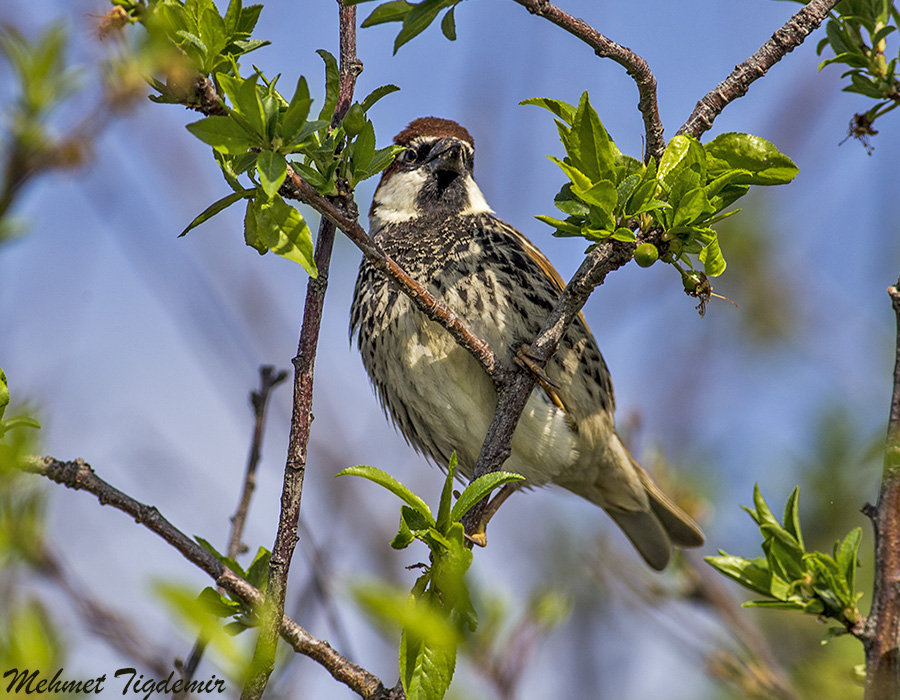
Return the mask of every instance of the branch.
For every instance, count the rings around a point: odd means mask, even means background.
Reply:
[[[900,291],[896,285],[888,289],[897,321],[896,357],[893,380],[893,389],[888,426],[881,487],[877,506],[873,515],[876,557],[872,607],[869,617],[864,642],[866,658],[866,700],[892,700],[900,696],[900,640],[897,633],[900,628],[900,540]]]
[[[81,459],[64,463],[52,457],[32,458],[21,466],[24,471],[40,475],[74,490],[84,490],[96,496],[102,505],[109,505],[131,516],[134,520],[159,536],[178,551],[189,561],[213,578],[217,584],[244,602],[254,607],[260,606],[264,599],[264,594],[232,571],[197,543],[172,525],[155,507],[142,504],[98,477],[91,467]],[[387,697],[389,692],[374,675],[347,660],[325,642],[314,637],[287,616],[281,618],[280,635],[295,651],[311,658],[327,669],[335,679],[346,685],[363,698],[374,700]]]
[[[751,83],[765,75],[767,71],[791,51],[802,43],[809,34],[819,27],[821,23],[840,0],[812,0],[790,18],[784,25],[749,58],[737,66],[727,78],[700,100],[684,125],[678,130],[677,134],[686,134],[697,138],[712,127],[713,122],[728,104],[746,94]]]
[[[336,229],[333,221],[322,218],[315,248],[317,276],[309,279],[297,354],[293,361],[295,370],[292,415],[287,458],[284,475],[278,529],[270,560],[266,599],[260,617],[260,629],[249,676],[242,691],[241,700],[257,700],[261,697],[273,669],[281,619],[282,620],[291,561],[298,539],[297,533],[312,414],[314,367],[331,257]],[[362,68],[356,56],[356,6],[345,7],[340,3],[340,97],[331,123],[338,123],[351,104],[356,79]],[[337,198],[335,203],[346,208],[355,207],[351,195],[345,199]]]
[[[658,161],[665,147],[664,132],[658,109],[656,80],[645,60],[630,49],[615,42],[594,29],[583,20],[572,16],[553,4],[548,0],[513,0],[533,14],[539,15],[580,39],[591,47],[598,56],[610,59],[622,66],[636,83],[640,96],[638,108],[642,114],[645,127],[646,141],[646,149],[645,160],[652,158]]]
[[[602,284],[607,274],[631,261],[636,244],[607,239],[590,252],[568,284],[531,346],[529,355],[542,369],[557,349],[561,339],[584,305],[595,287]],[[496,410],[474,469],[473,480],[485,474],[499,470],[510,454],[512,437],[522,412],[536,383],[536,375],[532,372],[517,368],[500,388]],[[470,535],[480,522],[486,504],[485,499],[469,511],[463,520]]]

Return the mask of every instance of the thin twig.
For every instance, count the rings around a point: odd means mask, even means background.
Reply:
[[[865,700],[896,700],[900,695],[900,640],[897,633],[900,628],[900,289],[895,285],[888,289],[897,322],[896,357],[893,379],[893,390],[889,416],[882,479],[876,514],[873,520],[875,532],[875,575],[872,606],[863,640],[866,658]]]
[[[686,134],[697,138],[711,128],[714,120],[728,104],[746,94],[751,84],[762,76],[788,53],[803,43],[806,37],[816,29],[840,0],[812,0],[795,14],[767,41],[750,57],[735,68],[728,77],[699,101],[685,124],[678,130],[677,134]]]
[[[624,67],[635,83],[639,92],[638,108],[642,115],[645,127],[646,143],[645,159],[659,160],[665,147],[664,132],[658,109],[656,80],[646,61],[630,49],[621,45],[605,36],[582,20],[567,13],[547,0],[514,0],[530,12],[544,18],[580,39],[591,47],[598,56],[610,59]]]
[[[20,466],[25,471],[43,476],[54,482],[75,490],[83,490],[95,495],[102,505],[109,505],[129,515],[138,523],[158,535],[187,559],[214,579],[216,583],[240,600],[254,607],[260,606],[264,599],[263,593],[236,574],[197,543],[171,524],[155,507],[142,504],[98,477],[91,467],[81,459],[63,462],[51,457],[30,459]],[[311,658],[324,667],[337,680],[346,685],[366,700],[380,700],[389,696],[390,690],[385,689],[378,678],[364,669],[350,662],[325,642],[314,637],[294,621],[285,616],[281,619],[280,635],[295,651]]]
[[[274,367],[267,365],[259,367],[260,383],[259,389],[251,393],[251,403],[254,415],[254,429],[242,491],[236,511],[231,520],[232,524],[226,555],[234,559],[243,552],[242,538],[244,526],[253,492],[255,490],[257,465],[260,459],[266,421],[267,407],[272,390],[279,384],[286,380],[288,373],[283,370],[276,372]]]
[[[577,316],[595,287],[603,283],[607,274],[626,264],[633,256],[633,252],[636,244],[607,239],[590,252],[568,284],[553,310],[546,320],[542,329],[531,345],[529,355],[539,367],[543,368],[556,350],[566,330]],[[500,469],[510,453],[512,436],[537,379],[535,373],[517,368],[500,388],[496,410],[474,469],[473,479]],[[483,500],[469,511],[464,519],[468,532],[472,533],[481,520],[487,500]]]
[[[312,414],[314,368],[329,268],[336,229],[335,224],[327,218],[322,218],[315,249],[315,259],[318,275],[309,279],[297,354],[293,361],[295,371],[292,415],[287,458],[284,476],[278,529],[270,561],[266,600],[260,616],[259,634],[249,676],[242,690],[241,700],[257,700],[261,697],[273,669],[280,622],[283,614],[291,561],[298,539],[297,533]],[[340,4],[340,95],[332,123],[337,123],[350,106],[356,79],[362,68],[356,54],[356,6],[346,7]],[[337,208],[354,206],[349,196],[346,201],[336,197]]]

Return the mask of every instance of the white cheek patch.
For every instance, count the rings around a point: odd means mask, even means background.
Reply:
[[[396,172],[379,186],[374,196],[375,209],[378,220],[382,223],[397,223],[407,221],[418,215],[417,202],[417,196],[425,182],[427,175],[419,169],[407,172]]]
[[[493,213],[493,211],[487,203],[483,194],[471,175],[467,174],[465,178],[466,189],[468,200],[468,204],[464,209],[460,211],[460,215],[471,215],[487,213]]]

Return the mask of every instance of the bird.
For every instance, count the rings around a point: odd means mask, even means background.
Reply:
[[[434,117],[415,118],[393,141],[403,148],[382,174],[369,211],[370,233],[383,250],[486,342],[504,366],[519,363],[564,289],[563,280],[545,256],[521,232],[495,215],[474,179],[474,141],[469,132],[455,121]],[[662,571],[670,560],[674,547],[700,547],[705,539],[697,523],[670,499],[631,455],[616,432],[614,418],[615,402],[609,370],[581,313],[564,335],[528,400],[513,437],[510,455],[502,469],[520,474],[527,488],[555,484],[606,510],[650,567]],[[497,389],[485,370],[440,324],[427,318],[402,291],[364,256],[359,269],[350,311],[350,336],[356,338],[362,362],[382,406],[409,445],[444,468],[455,451],[458,462],[457,473],[470,478],[497,404]]]

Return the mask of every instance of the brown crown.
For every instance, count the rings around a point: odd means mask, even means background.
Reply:
[[[399,145],[407,145],[418,137],[434,137],[438,138],[453,137],[468,142],[474,149],[474,140],[467,130],[454,121],[435,117],[426,117],[413,120],[409,125],[394,138],[394,142]]]

